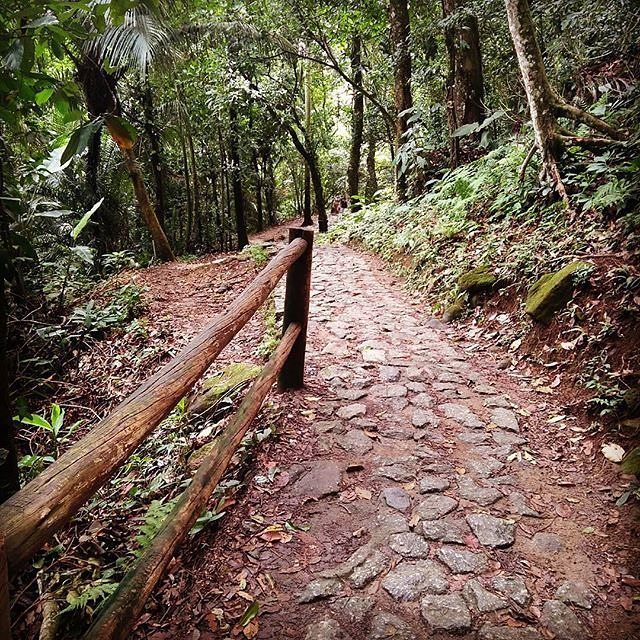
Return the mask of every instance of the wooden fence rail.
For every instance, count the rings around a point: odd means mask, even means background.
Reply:
[[[221,444],[234,447],[229,455],[216,447],[203,463],[208,471],[199,470],[177,504],[176,509],[185,507],[184,522],[190,522],[194,514],[206,501],[218,482],[239,442],[257,413],[265,396],[278,374],[280,388],[302,387],[309,294],[313,231],[290,228],[290,243],[280,251],[226,311],[215,318],[175,357],[122,402],[104,419],[31,482],[0,506],[0,540],[4,539],[4,554],[0,545],[0,571],[5,556],[9,578],[13,576],[47,541],[69,521],[78,510],[113,474],[145,438],[170,412],[208,368],[223,349],[262,305],[283,275],[288,272],[285,299],[284,334],[281,344],[241,405],[239,412],[221,437]],[[170,544],[168,555],[147,560],[147,566],[154,565],[152,572],[144,571],[144,599],[154,586],[183,536],[176,536]],[[122,609],[113,603],[100,620],[111,619],[106,614]],[[88,637],[124,637],[103,632]],[[6,584],[0,574],[0,595]],[[0,630],[2,626],[2,602],[0,602]]]

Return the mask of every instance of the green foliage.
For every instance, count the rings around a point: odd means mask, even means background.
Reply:
[[[270,256],[267,250],[264,246],[256,244],[249,244],[242,249],[242,254],[246,256],[250,259],[255,263],[257,267],[261,267],[265,265],[269,260]]]
[[[279,343],[280,337],[277,326],[275,302],[272,294],[265,304],[262,311],[264,327],[264,333],[260,343],[255,350],[256,355],[266,360],[273,354]]]

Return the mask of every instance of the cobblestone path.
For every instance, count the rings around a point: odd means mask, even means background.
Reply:
[[[280,504],[291,506],[294,520],[308,524],[303,545],[283,545],[271,555],[273,576],[283,596],[278,615],[261,615],[258,638],[302,638],[312,640],[359,638],[400,640],[459,637],[487,640],[588,639],[594,612],[594,566],[575,542],[578,524],[554,516],[553,505],[563,497],[562,481],[527,461],[528,402],[519,400],[507,375],[487,367],[479,372],[445,334],[440,324],[415,307],[373,260],[344,247],[318,246],[315,252],[308,369],[323,390],[312,420],[317,442],[315,458],[287,469],[290,481],[279,493]]]

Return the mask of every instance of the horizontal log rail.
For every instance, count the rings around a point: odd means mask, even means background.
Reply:
[[[3,537],[9,577],[13,576],[55,533],[65,526],[83,504],[105,483],[155,427],[163,420],[215,360],[218,355],[265,301],[283,275],[290,269],[297,275],[287,280],[284,329],[294,322],[300,325],[292,355],[282,369],[281,386],[297,386],[286,381],[302,382],[302,371],[287,371],[304,365],[304,353],[300,356],[299,347],[306,331],[306,316],[301,318],[301,310],[308,310],[310,273],[313,232],[301,229],[290,229],[290,243],[278,253],[228,309],[217,317],[175,357],[122,402],[104,419],[31,482],[0,506],[0,540]],[[301,283],[306,284],[307,289],[293,289]]]

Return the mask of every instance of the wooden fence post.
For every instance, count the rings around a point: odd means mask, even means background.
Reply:
[[[280,373],[278,385],[280,390],[289,389],[297,389],[303,387],[307,329],[309,309],[313,242],[313,231],[300,228],[289,228],[289,242],[293,242],[297,238],[302,238],[308,243],[305,251],[292,265],[287,272],[283,324],[283,335],[290,323],[298,323],[301,327],[301,331]]]
[[[4,538],[0,534],[0,637],[4,640],[11,640],[10,602],[7,560],[4,545]]]

